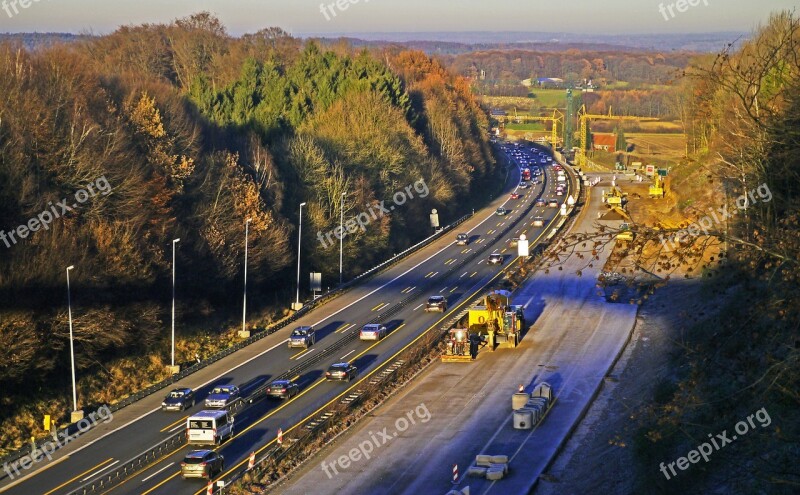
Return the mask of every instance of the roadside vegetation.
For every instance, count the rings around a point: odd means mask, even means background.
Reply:
[[[417,183],[424,183],[429,194],[417,194],[403,206],[344,238],[345,277],[354,276],[430,234],[426,215],[435,207],[445,223],[474,207],[474,195],[499,177],[488,138],[488,121],[465,82],[422,53],[410,51],[355,51],[344,45],[327,48],[294,38],[277,27],[233,39],[216,17],[202,12],[170,23],[123,27],[108,35],[28,51],[11,43],[0,45],[0,217],[0,229],[12,230],[101,177],[108,181],[110,192],[92,198],[43,229],[0,248],[0,324],[1,452],[41,435],[42,416],[49,413],[61,425],[71,410],[65,268],[70,264],[79,406],[114,402],[164,377],[169,359],[172,239],[181,238],[177,246],[177,362],[185,365],[234,342],[241,299],[245,222],[249,217],[248,270],[249,322],[258,328],[281,316],[293,293],[298,204],[305,201],[302,264],[322,270],[324,287],[338,282],[338,243],[322,245],[316,232],[327,233],[339,225],[343,192],[345,220]]]

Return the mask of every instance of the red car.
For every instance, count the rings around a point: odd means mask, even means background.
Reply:
[[[510,199],[518,199],[520,198],[520,194],[516,193],[512,193],[510,196]]]

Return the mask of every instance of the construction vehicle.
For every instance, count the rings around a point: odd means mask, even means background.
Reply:
[[[511,292],[504,290],[495,290],[486,295],[481,303],[475,305],[468,310],[468,326],[470,333],[488,337],[490,348],[494,349],[495,344],[507,344],[511,347],[516,347],[519,343],[522,331],[525,327],[525,321],[522,306],[515,306],[511,304]]]
[[[653,183],[649,187],[649,196],[652,198],[663,198],[665,194],[664,177],[660,174],[655,175]]]
[[[627,193],[623,193],[620,188],[616,186],[612,186],[609,190],[603,192],[603,203],[610,207],[624,207],[625,203],[627,203]]]
[[[622,223],[619,228],[619,233],[615,236],[617,241],[629,242],[634,241],[635,235],[629,223]]]
[[[445,352],[441,357],[441,362],[469,362],[474,361],[471,352],[471,344],[475,346],[475,350],[477,354],[477,347],[484,343],[479,334],[470,334],[469,329],[465,328],[454,328],[450,329],[446,341],[446,347]]]

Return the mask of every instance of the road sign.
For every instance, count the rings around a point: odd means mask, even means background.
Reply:
[[[438,213],[436,209],[432,209],[430,216],[430,218],[431,226],[435,229],[439,227],[440,226],[439,221]]]
[[[518,256],[525,257],[529,256],[529,242],[527,239],[525,234],[521,234],[517,244],[518,250]]]
[[[310,290],[313,292],[317,291],[321,291],[321,273],[317,272],[310,272]]]

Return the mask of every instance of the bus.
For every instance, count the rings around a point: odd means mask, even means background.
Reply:
[[[233,435],[233,418],[227,410],[203,410],[191,416],[187,419],[187,439],[189,444],[194,445],[212,445],[222,443],[223,439],[230,439]]]

